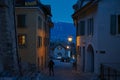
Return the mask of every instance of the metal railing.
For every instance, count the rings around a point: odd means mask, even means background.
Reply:
[[[120,63],[118,64],[101,64],[100,69],[100,80],[120,80]]]

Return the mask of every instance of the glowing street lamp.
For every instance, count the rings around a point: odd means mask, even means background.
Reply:
[[[67,46],[67,49],[70,49],[70,46]]]
[[[72,42],[73,38],[72,40],[72,36],[71,36],[69,37],[68,38],[68,42]]]
[[[72,46],[71,46],[73,38],[71,37],[73,36],[69,36],[68,39],[68,43],[69,47],[66,49],[69,49],[68,52],[69,59],[71,57],[72,51]]]

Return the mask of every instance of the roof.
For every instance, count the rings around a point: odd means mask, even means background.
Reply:
[[[85,6],[83,6],[78,10],[75,12],[74,13],[72,16],[73,19],[77,18],[79,14],[84,12],[85,11],[86,11],[91,8],[98,3],[99,0],[92,0],[90,1],[85,4],[83,5]]]
[[[38,7],[42,9],[45,14],[45,15],[49,15],[52,16],[51,12],[51,8],[50,5],[45,5],[40,2],[41,1],[35,0],[16,0],[15,5],[17,7]]]
[[[64,48],[65,50],[66,48],[66,46],[61,44],[57,44],[54,48],[57,48],[55,47],[60,46]]]
[[[39,2],[38,4],[39,6],[43,11],[46,15],[48,15],[52,16],[51,12],[51,8],[50,5],[45,5]]]
[[[61,46],[66,49],[66,46],[69,44],[62,42],[64,43],[60,42],[58,43],[57,43],[53,46],[50,48],[54,49],[58,46]]]

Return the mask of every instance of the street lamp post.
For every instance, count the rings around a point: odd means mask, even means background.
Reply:
[[[69,36],[68,39],[68,43],[70,48],[69,49],[70,53],[69,57],[71,57],[72,49],[72,45],[71,44],[73,39],[72,36]]]

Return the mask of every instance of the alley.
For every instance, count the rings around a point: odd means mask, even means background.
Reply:
[[[55,64],[55,75],[53,76],[49,76],[49,73],[47,68],[43,73],[40,78],[40,80],[95,80],[97,79],[93,79],[93,75],[88,73],[81,73],[76,71],[72,69],[72,63],[61,62],[56,60],[55,62],[54,60]]]
[[[0,80],[120,80],[120,0],[0,0],[0,58]],[[50,59],[54,59],[55,64],[54,69],[54,76],[49,76],[47,64]],[[73,69],[72,65],[69,61],[77,62],[76,63],[77,69]],[[69,62],[62,62],[57,59],[68,61]]]

